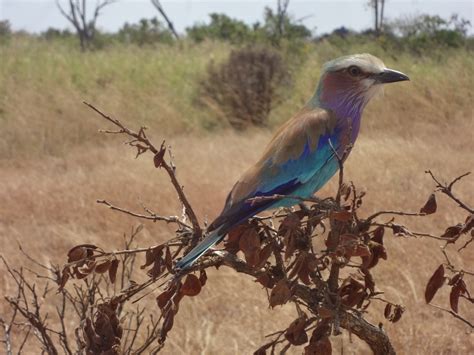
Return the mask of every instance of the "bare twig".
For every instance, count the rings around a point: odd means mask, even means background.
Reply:
[[[409,216],[423,216],[427,215],[425,213],[409,212],[399,211],[391,210],[388,210],[384,211],[379,211],[367,217],[366,221],[371,221],[378,217],[382,215],[388,214],[390,215]]]
[[[462,201],[457,197],[456,197],[452,191],[453,186],[463,178],[471,174],[470,173],[470,172],[465,173],[459,176],[454,179],[448,184],[444,184],[439,181],[431,171],[432,170],[427,170],[426,173],[430,175],[432,179],[436,182],[437,186],[437,187],[441,192],[445,194],[454,201],[462,208],[469,212],[469,213],[474,214],[474,209],[472,208]]]
[[[103,118],[120,128],[119,132],[135,138],[127,144],[137,148],[137,154],[141,154],[145,151],[150,150],[154,155],[158,154],[163,147],[159,150],[154,146],[145,134],[145,129],[143,126],[137,133],[123,125],[118,119],[115,119],[105,114],[88,102],[84,102],[84,104],[100,115]],[[175,174],[175,170],[163,159],[160,165],[162,167],[166,170],[183,206],[184,204],[185,211],[191,222],[193,227],[193,237],[192,244],[197,244],[202,235],[202,231],[197,218],[186,196],[180,183],[179,183]]]
[[[97,203],[106,205],[110,209],[117,211],[139,218],[154,221],[152,222],[160,221],[164,221],[168,223],[175,223],[179,225],[188,229],[191,229],[191,227],[182,221],[176,216],[161,216],[153,213],[149,210],[145,210],[151,215],[145,215],[133,212],[111,204],[111,203],[105,200],[96,200]]]
[[[460,320],[469,326],[473,329],[474,329],[474,324],[469,321],[453,311],[433,304],[428,304],[431,306],[448,313],[452,315],[454,317]]]

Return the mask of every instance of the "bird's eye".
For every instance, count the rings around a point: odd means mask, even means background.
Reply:
[[[350,66],[348,69],[348,71],[350,75],[355,77],[360,75],[361,73],[361,69],[359,67],[355,66]]]

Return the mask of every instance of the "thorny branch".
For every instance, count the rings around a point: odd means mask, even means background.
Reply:
[[[469,212],[469,213],[474,214],[474,209],[472,208],[462,201],[457,197],[456,197],[452,191],[453,186],[463,178],[471,174],[472,173],[468,172],[459,176],[454,179],[448,184],[444,184],[439,181],[429,169],[425,172],[430,175],[432,179],[436,182],[437,186],[436,186],[438,190],[445,194],[454,201],[462,208]]]
[[[164,151],[164,147],[163,143],[159,151],[151,142],[145,134],[145,127],[141,127],[138,133],[126,127],[117,119],[115,119],[105,114],[88,102],[84,102],[85,105],[89,107],[105,119],[119,128],[119,131],[115,131],[114,133],[123,134],[127,135],[133,138],[132,140],[127,142],[128,145],[137,148],[137,156],[149,150],[156,156],[161,156],[160,164],[158,166],[163,167],[168,174],[173,186],[178,194],[179,198],[185,209],[185,212],[192,223],[194,235],[193,236],[192,245],[196,245],[202,235],[202,231],[197,218],[186,196],[185,195],[182,187],[178,181],[175,173],[175,169],[171,166],[163,159]],[[112,133],[109,131],[103,131],[106,133]]]
[[[470,322],[466,319],[455,312],[451,310],[445,308],[432,304],[430,304],[430,306],[448,313],[457,319],[468,325],[471,329],[474,329],[474,324]]]
[[[149,215],[145,215],[133,212],[114,205],[105,200],[97,200],[96,202],[100,204],[104,204],[105,205],[112,210],[118,211],[138,218],[143,219],[150,220],[154,222],[159,221],[164,221],[168,223],[175,223],[184,228],[191,230],[191,227],[187,224],[179,219],[179,217],[175,216],[164,216],[158,215],[154,213],[147,209],[146,210]]]

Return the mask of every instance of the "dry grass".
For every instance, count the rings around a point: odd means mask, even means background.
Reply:
[[[11,80],[7,83],[12,90],[2,110],[10,137],[2,131],[3,146],[0,164],[0,236],[3,242],[2,252],[13,265],[25,262],[17,249],[17,241],[42,262],[63,263],[68,249],[76,244],[92,242],[112,249],[121,247],[122,234],[138,222],[130,217],[114,213],[95,203],[96,198],[106,198],[115,204],[137,210],[142,203],[163,214],[179,214],[179,207],[165,175],[153,168],[150,159],[133,160],[133,153],[112,138],[99,146],[93,130],[99,126],[93,115],[77,103],[86,96],[75,90],[66,91],[49,83],[46,90]],[[463,57],[461,52],[447,64],[448,77],[437,72],[433,63],[428,69],[404,58],[396,68],[412,74],[413,81],[388,88],[385,97],[371,104],[364,119],[360,138],[347,164],[347,177],[368,192],[365,208],[368,212],[382,207],[418,210],[431,191],[432,183],[423,171],[429,168],[447,179],[473,168],[474,133],[472,108],[472,59]],[[190,133],[176,134],[178,126],[189,130],[190,125],[171,122],[168,127],[164,117],[178,117],[183,110],[196,110],[190,105],[184,108],[170,96],[158,97],[155,105],[145,89],[139,96],[144,100],[127,96],[125,91],[114,97],[117,87],[113,80],[106,91],[112,95],[110,102],[104,92],[97,100],[106,111],[114,112],[124,120],[146,121],[156,117],[162,123],[153,125],[150,134],[157,141],[167,136],[178,166],[178,175],[200,217],[211,219],[220,211],[227,192],[236,178],[259,154],[272,134],[268,131],[258,130],[241,134],[225,130],[212,133],[192,128]],[[208,283],[199,297],[185,300],[164,353],[248,354],[264,341],[264,335],[289,324],[295,312],[288,308],[269,310],[264,291],[252,281],[223,268],[209,275]],[[442,260],[437,241],[388,237],[387,241],[389,257],[375,272],[378,286],[387,292],[387,297],[405,305],[408,309],[400,322],[394,325],[384,324],[400,354],[465,354],[474,352],[473,336],[462,323],[425,305],[423,298],[424,287],[430,275]],[[463,218],[452,205],[445,205],[436,215],[409,223],[413,228],[438,233],[446,226]],[[274,122],[283,120],[312,91],[317,73],[308,78],[301,76],[294,93],[285,104],[272,113]],[[147,245],[168,238],[172,231],[161,225],[147,223],[140,244]],[[337,353],[344,347],[344,354],[366,353],[367,349],[355,339],[334,338],[334,347]],[[474,178],[470,177],[457,191],[468,201],[474,201],[472,186]],[[13,289],[1,267],[0,291],[7,294]],[[308,75],[310,68],[319,68],[319,58],[309,58],[301,72]],[[467,268],[472,270],[473,251],[456,260]],[[150,116],[135,115],[134,106],[141,102],[151,106],[139,109],[143,113],[150,109]],[[333,180],[319,195],[333,194],[336,185]],[[446,302],[447,294],[443,292],[434,299],[438,303]],[[374,322],[383,321],[381,311],[370,316]],[[79,128],[77,141],[67,142],[75,135],[69,130]],[[44,147],[38,148],[39,137],[43,137]],[[74,115],[74,121],[62,122],[70,115]],[[26,145],[30,136],[36,145]],[[6,310],[5,304],[0,304],[0,314]],[[15,115],[18,127],[10,120]],[[204,54],[205,47],[194,50]],[[54,144],[68,149],[55,149]],[[27,149],[40,151],[36,155]]]

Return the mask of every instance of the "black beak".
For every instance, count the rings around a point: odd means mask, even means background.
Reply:
[[[383,84],[409,80],[409,77],[403,73],[395,70],[389,69],[385,69],[384,71],[380,73],[375,75],[375,77],[376,81]]]

